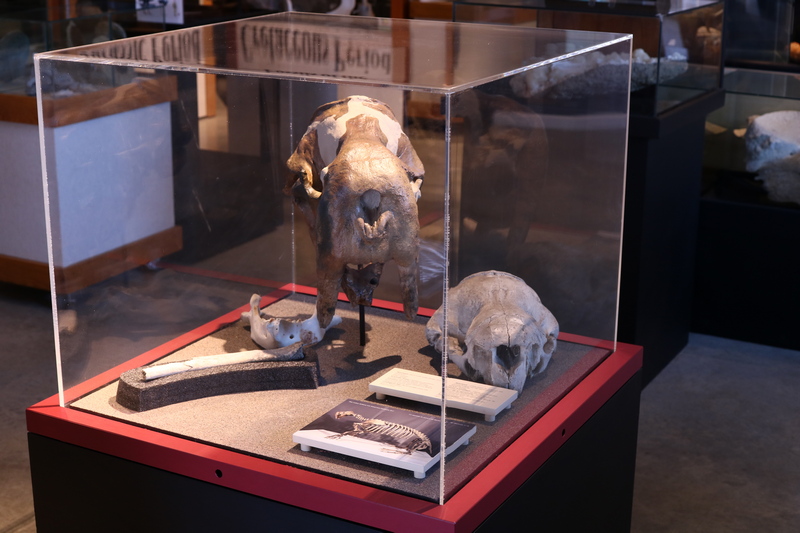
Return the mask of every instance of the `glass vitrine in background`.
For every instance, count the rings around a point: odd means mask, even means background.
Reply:
[[[0,92],[7,94],[23,94],[35,97],[35,85],[33,75],[33,54],[40,52],[96,43],[162,31],[165,27],[163,6],[137,7],[134,1],[113,3],[111,7],[106,9],[92,5],[75,6],[61,5],[54,7],[11,11],[0,14],[0,64],[3,71],[0,75]]]
[[[800,265],[785,243],[792,240],[800,229],[800,167],[798,163],[800,110],[800,72],[796,2],[740,2],[733,2],[723,84],[726,94],[725,106],[709,115],[704,140],[703,185],[698,243],[697,282],[694,292],[693,327],[696,331],[754,342],[798,349],[800,342],[792,322],[797,310]],[[756,316],[745,318],[753,308],[762,309]]]
[[[722,60],[722,33],[724,2],[717,0],[684,0],[668,2],[644,2],[637,0],[603,1],[573,0],[547,1],[539,0],[455,0],[454,5],[454,20],[522,25],[531,27],[620,32],[633,34],[634,52],[632,61],[631,110],[633,114],[652,116],[662,113],[694,98],[719,89]]]
[[[5,229],[0,236],[0,281],[41,289],[48,289],[46,234],[43,217],[41,164],[33,57],[35,53],[159,32],[165,29],[163,8],[154,6],[137,9],[134,1],[95,2],[88,5],[64,2],[55,7],[32,9],[37,3],[15,3],[13,11],[9,5],[0,15],[0,159],[6,162],[0,169],[0,223]],[[73,78],[69,73],[54,81],[63,97],[79,93],[85,80]]]
[[[797,67],[800,63],[800,22],[797,11],[797,3],[793,0],[784,0],[748,2],[744,0],[729,1],[728,30],[725,61],[727,66],[746,68],[777,69]]]
[[[644,383],[648,383],[688,343],[691,308],[692,266],[694,262],[702,162],[702,144],[706,114],[724,105],[724,93],[721,87],[724,27],[726,2],[715,0],[642,1],[638,0],[455,0],[454,20],[570,30],[592,30],[632,33],[634,50],[631,63],[630,121],[625,218],[625,232],[619,329],[622,340],[645,346]],[[611,68],[615,58],[594,54],[556,67],[560,76],[567,78],[587,67]]]

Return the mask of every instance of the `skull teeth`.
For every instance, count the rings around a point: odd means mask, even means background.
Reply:
[[[366,222],[363,218],[359,217],[357,221],[358,226],[362,234],[366,240],[373,240],[383,238],[386,234],[386,227],[392,216],[391,212],[385,210],[374,223],[370,224]]]

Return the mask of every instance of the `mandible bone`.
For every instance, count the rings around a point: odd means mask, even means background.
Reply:
[[[260,304],[261,296],[253,293],[250,300],[250,310],[241,314],[242,320],[250,325],[250,337],[258,345],[267,350],[286,347],[299,342],[303,345],[313,344],[321,340],[327,330],[338,325],[341,321],[341,317],[334,317],[325,328],[320,327],[315,315],[305,320],[299,320],[270,317],[265,318],[261,315]]]
[[[428,341],[437,351],[442,352],[446,341],[450,360],[471,380],[516,390],[521,392],[528,377],[538,374],[545,370],[556,347],[559,328],[557,320],[541,302],[536,292],[517,276],[498,271],[484,271],[469,276],[448,291],[448,339],[443,339],[444,323],[444,310],[441,306],[427,323],[426,334]]]

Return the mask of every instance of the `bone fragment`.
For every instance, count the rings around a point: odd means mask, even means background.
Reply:
[[[198,357],[187,360],[162,364],[144,368],[144,381],[149,381],[163,377],[181,373],[223,366],[246,363],[270,361],[288,361],[302,359],[304,355],[301,344],[299,342],[285,349],[270,350],[253,350],[223,354]]]
[[[326,328],[322,328],[318,322],[316,314],[305,320],[299,320],[280,318],[275,317],[266,319],[261,316],[259,305],[261,297],[257,294],[252,294],[250,302],[250,312],[242,313],[241,318],[250,324],[251,339],[260,346],[268,350],[276,348],[287,347],[299,342],[303,345],[314,344],[322,340],[327,330],[341,323],[341,317],[335,317]]]

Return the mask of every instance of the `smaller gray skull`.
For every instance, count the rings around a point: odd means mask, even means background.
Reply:
[[[486,271],[469,276],[449,291],[448,342],[448,356],[470,380],[522,391],[528,378],[545,370],[556,347],[559,327],[555,318],[541,302],[537,294],[518,277],[500,271]],[[436,311],[427,324],[426,333],[429,343],[441,353],[443,346],[442,335],[444,314],[442,307]]]

